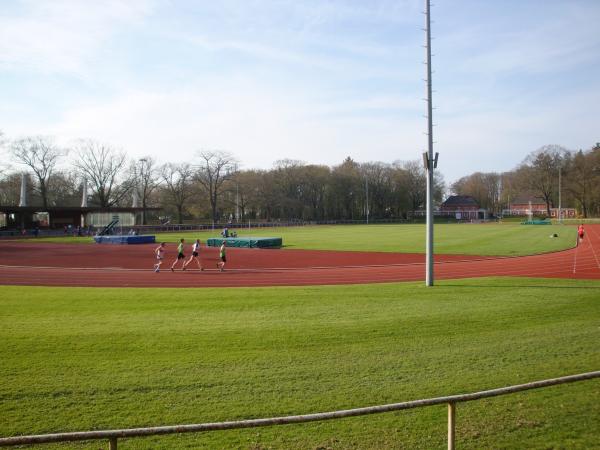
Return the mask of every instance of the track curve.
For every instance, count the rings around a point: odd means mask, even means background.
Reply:
[[[136,246],[51,244],[0,241],[0,285],[131,287],[239,287],[356,284],[423,280],[425,271],[423,254],[314,251],[300,250],[228,249],[228,265],[223,273],[216,269],[217,249],[203,247],[201,255],[205,271],[193,270],[172,272],[168,270],[174,255],[174,245],[166,258],[160,273],[152,272],[154,244]],[[435,255],[435,279],[451,279],[494,276],[600,279],[600,225],[588,225],[586,237],[580,245],[570,250],[554,253],[521,257],[498,258],[457,255]]]

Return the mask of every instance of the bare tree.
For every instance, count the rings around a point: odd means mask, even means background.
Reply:
[[[52,186],[50,198],[53,204],[64,206],[77,206],[81,203],[82,189],[78,174],[74,171],[64,170],[62,171],[55,171],[51,176],[50,181]]]
[[[193,175],[193,169],[188,163],[177,164],[169,163],[161,166],[160,171],[161,178],[164,182],[167,194],[173,205],[176,207],[178,215],[178,222],[182,224],[185,205],[193,194],[193,187],[192,183]]]
[[[158,186],[160,181],[158,175],[158,171],[156,166],[156,162],[151,156],[145,156],[132,164],[133,181],[139,198],[141,199],[142,209],[142,225],[146,225],[146,210],[150,197]]]
[[[201,162],[196,173],[195,178],[205,190],[209,198],[213,223],[217,221],[217,208],[219,199],[225,187],[225,183],[233,177],[237,169],[237,162],[233,155],[224,152],[202,151],[199,155]]]
[[[263,198],[258,192],[265,175],[262,171],[251,170],[245,171],[238,171],[228,184],[229,193],[228,206],[232,207],[236,213],[236,219],[243,222],[250,211],[260,209],[260,205]]]
[[[360,166],[348,156],[341,164],[332,168],[329,184],[331,193],[331,200],[330,211],[334,212],[335,218],[348,219],[353,219],[359,215],[358,205],[364,183],[361,179],[359,171]]]
[[[406,188],[410,202],[410,206],[413,211],[421,209],[425,207],[426,197],[426,174],[422,162],[418,161],[409,161],[405,163],[403,167],[408,173]]]
[[[407,192],[411,208],[413,211],[425,208],[426,198],[426,172],[422,162],[418,160],[413,160],[402,163],[402,168],[407,172],[406,185]],[[446,187],[445,183],[440,171],[435,171],[433,183],[433,198],[435,202],[442,202]]]
[[[126,154],[107,144],[91,140],[81,140],[76,145],[79,157],[74,163],[74,165],[80,173],[90,184],[95,195],[101,207],[108,207],[116,205],[130,190],[133,182],[129,180],[120,185],[119,182],[126,165]]]
[[[0,130],[0,153],[0,166],[0,176],[4,175],[9,169],[8,160],[9,158],[5,157],[3,153],[6,146],[6,141],[4,133]]]
[[[501,178],[499,174],[493,172],[489,173],[476,172],[470,175],[463,177],[451,185],[451,190],[457,195],[467,195],[473,197],[477,202],[481,208],[488,209],[494,213],[498,213],[500,208]]]
[[[565,181],[566,189],[580,206],[583,217],[587,218],[589,214],[594,193],[594,187],[599,185],[600,175],[594,165],[593,157],[593,153],[585,153],[581,150],[575,153],[567,166]]]
[[[0,178],[0,205],[17,205],[19,201],[20,195],[20,190],[21,178],[20,174],[16,173],[8,173]]]
[[[569,150],[557,145],[546,145],[528,155],[524,163],[519,170],[526,186],[534,192],[542,196],[546,204],[547,214],[550,217],[550,210],[553,205],[554,194],[557,192],[558,176],[559,168]]]
[[[55,145],[52,139],[48,137],[38,136],[33,137],[27,137],[16,140],[11,143],[10,147],[13,158],[19,163],[29,167],[33,173],[37,183],[36,190],[39,194],[42,200],[44,209],[49,206],[49,181],[53,171],[64,151]]]

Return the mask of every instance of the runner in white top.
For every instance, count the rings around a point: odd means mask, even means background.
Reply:
[[[155,249],[155,253],[157,261],[157,262],[154,266],[155,272],[159,272],[160,271],[160,267],[163,261],[165,252],[165,243],[163,242]]]
[[[183,266],[183,270],[186,270],[187,265],[191,263],[192,260],[195,260],[199,268],[202,272],[203,268],[201,263],[200,252],[201,247],[200,242],[201,241],[197,238],[192,247],[192,254],[189,259],[185,262]]]

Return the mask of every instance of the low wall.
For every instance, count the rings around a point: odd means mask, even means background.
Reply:
[[[155,243],[155,235],[128,235],[122,236],[118,236],[95,236],[94,241],[99,244],[138,244]]]

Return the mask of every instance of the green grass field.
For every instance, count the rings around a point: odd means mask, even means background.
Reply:
[[[431,289],[417,283],[289,288],[220,289],[144,289],[1,287],[0,309],[0,436],[36,433],[218,421],[317,412],[468,392],[600,369],[600,321],[599,282],[591,281],[490,278],[441,282]],[[594,380],[457,406],[457,438],[459,448],[592,448],[599,443],[600,381]],[[178,448],[315,449],[445,448],[446,408],[441,406],[388,414],[310,424],[119,441],[119,449]],[[105,442],[39,447],[44,448],[107,448]]]
[[[514,224],[441,224],[435,226],[435,252],[445,254],[459,254],[482,255],[515,256],[563,250],[575,246],[576,228],[572,226],[557,225],[529,226]],[[423,253],[425,246],[425,225],[368,225],[284,227],[263,229],[239,230],[238,236],[272,236],[283,237],[284,248],[322,250],[403,252],[408,253]],[[182,236],[189,241],[198,238],[204,241],[209,237],[218,237],[220,230],[214,231],[170,233],[156,234],[157,241],[177,242]],[[48,240],[56,242],[90,243],[91,238],[40,238],[38,241]],[[549,237],[555,234],[559,237]]]

